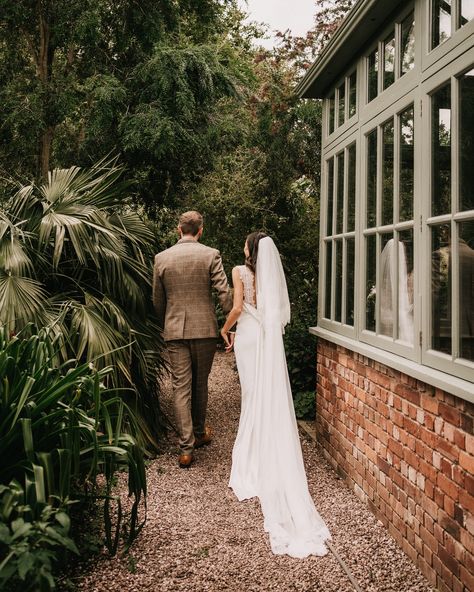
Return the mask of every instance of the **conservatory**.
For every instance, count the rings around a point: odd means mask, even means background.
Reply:
[[[441,589],[474,589],[474,81],[474,0],[423,0],[407,1],[359,0],[298,86],[300,97],[323,99],[319,304],[317,326],[310,329],[318,338],[317,432],[326,456],[384,524],[433,585]]]

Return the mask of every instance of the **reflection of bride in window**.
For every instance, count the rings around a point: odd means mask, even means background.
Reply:
[[[396,272],[395,241],[392,237],[387,243],[381,253],[380,266],[380,333],[389,336],[393,336],[393,327],[397,302],[393,302],[393,298],[396,293],[393,289],[398,286],[398,339],[408,342],[413,343],[414,330],[413,325],[413,305],[410,297],[413,293],[412,280],[412,274],[408,275],[405,245],[402,241],[398,241],[398,275]]]

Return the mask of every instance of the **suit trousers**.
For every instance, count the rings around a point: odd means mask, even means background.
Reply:
[[[167,349],[169,357],[173,391],[175,418],[179,439],[179,445],[182,454],[190,454],[193,450],[195,438],[204,435],[208,395],[208,378],[212,365],[217,345],[217,338],[202,338],[198,339],[172,340],[167,342]]]

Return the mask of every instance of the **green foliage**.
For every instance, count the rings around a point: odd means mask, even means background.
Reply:
[[[312,391],[308,391],[298,392],[294,398],[294,403],[296,418],[301,419],[310,420],[315,419],[316,405],[315,393],[313,389]]]
[[[137,431],[133,415],[119,394],[103,385],[111,369],[95,370],[90,363],[79,364],[75,359],[61,363],[62,338],[46,328],[29,336],[28,327],[9,339],[4,328],[0,330],[0,454],[3,460],[0,470],[0,482],[9,486],[1,486],[0,523],[0,572],[5,581],[24,580],[27,573],[44,561],[44,569],[38,570],[37,576],[46,581],[38,589],[50,589],[53,564],[64,550],[78,552],[69,537],[69,510],[71,502],[86,495],[103,501],[103,517],[107,545],[111,553],[115,553],[123,530],[126,525],[126,545],[130,544],[140,530],[139,508],[147,491],[143,452],[131,434]],[[127,525],[119,501],[112,493],[115,473],[122,468],[127,468],[129,494],[134,498]],[[98,488],[96,478],[99,473],[104,475],[105,488]]]
[[[0,211],[0,322],[13,334],[32,323],[39,327],[48,326],[53,333],[63,337],[59,354],[63,360],[74,358],[83,361],[93,361],[100,368],[111,365],[112,370],[105,378],[107,385],[131,389],[127,396],[131,406],[148,421],[141,421],[141,431],[151,444],[155,443],[162,421],[158,403],[157,378],[162,363],[160,333],[151,303],[151,266],[154,253],[154,235],[135,210],[127,206],[128,185],[120,181],[121,169],[112,163],[103,161],[88,170],[77,168],[52,170],[46,184],[23,186],[6,201]]]
[[[12,592],[28,591],[35,592],[39,590],[49,591],[55,589],[54,569],[66,552],[78,554],[75,543],[70,537],[70,519],[65,509],[55,508],[48,504],[37,504],[33,508],[25,502],[25,493],[18,482],[12,481],[9,486],[0,485],[0,589],[8,589]]]
[[[106,0],[53,0],[37,3],[20,0],[14,4],[0,0],[0,99],[3,115],[0,130],[0,160],[6,172],[31,179],[45,178],[52,167],[66,168],[74,164],[88,166],[110,152],[121,153],[130,170],[130,176],[140,184],[139,196],[152,210],[156,205],[167,204],[182,190],[181,184],[189,178],[195,179],[212,167],[214,140],[219,134],[219,100],[236,94],[236,84],[244,80],[249,71],[228,39],[229,14],[237,13],[236,2],[228,0],[154,0],[110,2]]]
[[[137,87],[130,91],[130,104],[118,124],[119,136],[117,140],[122,147],[127,164],[140,183],[140,196],[149,210],[156,210],[156,206],[173,205],[185,181],[189,179],[197,179],[211,167],[214,157],[216,139],[220,134],[220,122],[217,106],[223,98],[236,96],[237,72],[231,72],[229,48],[224,45],[193,45],[188,42],[181,44],[157,45],[149,59],[134,71],[132,83]]]

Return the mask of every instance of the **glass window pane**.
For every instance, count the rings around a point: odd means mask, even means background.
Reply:
[[[414,339],[413,313],[414,299],[414,253],[413,230],[407,230],[399,233],[398,262],[398,338],[413,345]]]
[[[393,337],[394,311],[394,294],[396,294],[396,288],[398,279],[398,275],[395,271],[396,267],[395,246],[395,241],[392,233],[381,235],[381,243],[379,289],[379,296],[380,315],[379,332],[384,335]]]
[[[327,220],[326,235],[330,237],[333,233],[333,202],[334,180],[334,160],[332,157],[327,163],[328,176],[327,181]]]
[[[394,160],[394,125],[392,119],[382,126],[383,147],[382,175],[382,225],[393,223],[393,182]]]
[[[451,36],[451,0],[431,0],[431,47],[432,49],[444,42]]]
[[[461,19],[460,26],[464,26],[466,24],[471,20],[474,19],[474,0],[461,0],[461,12],[460,10]]]
[[[407,221],[413,219],[414,178],[414,111],[412,106],[400,115],[399,121],[400,129],[400,161],[399,178],[400,182],[399,211],[399,221]]]
[[[474,69],[460,78],[459,85],[460,106],[459,113],[460,120],[459,129],[459,146],[460,158],[459,162],[460,176],[460,211],[474,209],[474,100]]]
[[[349,86],[349,118],[356,114],[357,106],[357,74],[355,70],[351,75],[348,80]]]
[[[325,280],[325,291],[324,295],[325,301],[325,312],[324,314],[325,318],[330,319],[331,317],[331,306],[332,284],[332,242],[325,242],[326,254],[326,266],[325,271],[326,275]]]
[[[438,351],[451,354],[451,250],[450,246],[451,242],[451,228],[449,224],[444,224],[432,228],[432,273],[431,277],[432,291],[432,306],[431,310],[432,322],[432,348]]]
[[[451,213],[451,100],[450,85],[448,84],[439,90],[432,96],[432,216]]]
[[[345,82],[343,82],[340,86],[338,90],[338,124],[339,126],[343,124],[345,120]]]
[[[348,188],[347,211],[347,232],[352,232],[355,228],[355,212],[356,190],[356,145],[352,144],[348,150]]]
[[[336,233],[338,234],[343,232],[343,224],[344,202],[344,151],[337,156],[337,177],[336,200]]]
[[[414,29],[414,13],[411,13],[401,24],[401,50],[400,54],[401,62],[400,67],[401,75],[403,75],[414,67],[415,44]]]
[[[377,96],[378,92],[378,79],[379,61],[379,57],[378,50],[375,50],[368,58],[368,100],[369,102]]]
[[[376,235],[371,235],[366,238],[366,317],[366,330],[375,331],[376,325],[376,319],[375,315],[376,305]]]
[[[343,253],[342,242],[343,241],[339,240],[334,243],[335,250],[336,264],[335,292],[335,321],[341,322],[342,318],[341,316],[342,304],[342,271]]]
[[[354,282],[355,249],[355,240],[351,238],[346,240],[346,274],[345,278],[346,292],[346,303],[345,322],[347,325],[354,326],[354,293],[355,289]]]
[[[384,90],[394,83],[395,77],[395,37],[393,31],[388,38],[384,42],[384,66],[383,85]]]
[[[329,134],[333,134],[335,127],[334,123],[335,115],[335,97],[334,92],[329,99]]]
[[[459,315],[460,337],[460,353],[461,357],[469,360],[474,361],[474,220],[466,222],[459,223],[459,290],[460,298]]]
[[[367,137],[367,229],[376,225],[376,203],[377,181],[377,131],[375,128]]]

